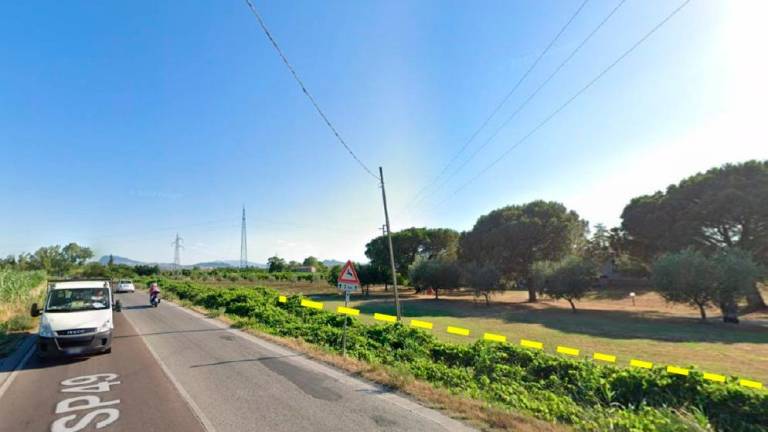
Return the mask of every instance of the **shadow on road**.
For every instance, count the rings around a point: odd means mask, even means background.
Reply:
[[[138,305],[126,306],[122,306],[122,309],[124,310],[128,310],[147,309],[152,308],[152,306],[148,304],[144,305]]]
[[[86,361],[91,357],[101,355],[105,354],[98,354],[87,356],[70,357],[68,356],[56,357],[43,359],[38,357],[36,353],[33,353],[25,365],[18,370],[25,370],[46,369],[60,367],[66,367]]]
[[[305,357],[305,354],[290,354],[292,355],[274,356],[269,356],[254,358],[236,360],[222,361],[213,363],[194,365],[190,366],[190,368],[196,368],[212,366],[216,366],[236,363],[259,362],[288,358],[295,357]]]
[[[114,335],[112,340],[116,339],[131,338],[145,336],[154,336],[158,335],[179,334],[189,333],[208,332],[225,332],[229,330],[225,328],[221,329],[217,328],[208,328],[204,329],[178,330],[170,331],[147,333],[141,333],[143,334],[136,333],[120,335]]]

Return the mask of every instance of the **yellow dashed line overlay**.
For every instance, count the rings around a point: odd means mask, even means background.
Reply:
[[[616,356],[607,354],[599,353],[594,353],[593,355],[593,359],[608,362],[615,363],[616,361]]]
[[[580,353],[580,349],[564,346],[556,346],[556,353],[577,357]],[[410,319],[410,327],[432,330],[435,325],[431,322],[414,319]],[[703,372],[703,378],[708,381],[724,383],[728,380],[726,376],[714,373]],[[760,382],[741,378],[737,381],[740,386],[756,389],[762,389],[764,385]],[[538,341],[524,339],[520,339],[520,345],[527,348],[543,350],[544,344]],[[507,336],[487,332],[482,335],[484,340],[507,343]],[[650,369],[655,365],[651,362],[632,358],[629,363],[631,367]],[[447,326],[446,333],[464,336],[470,336],[470,330],[461,327]],[[592,357],[596,360],[612,363],[616,363],[617,357],[613,355],[595,352]],[[336,310],[338,314],[344,314],[352,316],[360,316],[361,310],[342,306],[338,306]],[[318,302],[307,299],[301,299],[300,306],[321,310],[324,306],[323,302]],[[687,376],[691,373],[689,369],[673,366],[667,366],[666,371],[671,374]],[[397,322],[396,316],[379,313],[374,313],[375,320],[393,323]],[[281,295],[277,298],[279,303],[287,303],[287,296]]]
[[[507,339],[506,336],[490,333],[484,333],[483,339],[498,342],[506,342]]]
[[[394,316],[385,314],[378,313],[374,313],[374,319],[381,321],[390,322],[396,322],[398,317]]]
[[[689,375],[689,370],[687,369],[674,366],[667,366],[666,370],[667,370],[668,373],[673,374],[682,375],[686,376]]]
[[[412,327],[426,329],[433,329],[433,323],[430,322],[413,319],[409,322]]]
[[[761,382],[753,381],[745,379],[740,379],[738,383],[742,386],[751,388],[760,389],[764,386]]]
[[[653,367],[653,363],[651,362],[634,359],[630,359],[630,366],[635,367],[641,368],[650,369]]]
[[[337,313],[350,315],[353,316],[357,316],[361,313],[359,309],[350,308],[342,306],[338,306],[337,309]]]
[[[301,306],[312,308],[320,310],[323,309],[323,303],[310,300],[306,299],[302,299],[301,302]]]
[[[539,350],[543,349],[543,343],[541,342],[523,339],[520,340],[520,345],[524,347],[536,349],[540,349]]]
[[[467,336],[470,334],[470,330],[465,328],[458,327],[448,326],[446,330],[449,333],[458,335]]]
[[[578,356],[580,351],[579,350],[579,349],[569,347],[561,346],[557,346],[556,351],[559,353],[568,355],[573,356]]]
[[[717,374],[711,373],[703,373],[703,378],[707,380],[718,382],[725,382],[726,378],[725,376]]]

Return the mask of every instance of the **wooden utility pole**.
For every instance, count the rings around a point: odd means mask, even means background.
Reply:
[[[388,211],[385,188],[385,185],[382,167],[379,167],[379,176],[381,184],[382,195],[385,218],[386,231],[388,243],[390,262],[392,277],[392,281],[394,292],[397,321],[401,321],[401,310],[399,300],[397,281],[397,277],[395,265],[389,216]]]

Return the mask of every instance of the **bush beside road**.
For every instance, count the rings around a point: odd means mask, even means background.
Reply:
[[[35,321],[29,316],[29,309],[32,303],[39,300],[43,292],[41,285],[45,279],[45,273],[41,271],[26,271],[0,270],[0,357],[3,357],[13,350],[21,336],[21,332],[32,329],[35,325]]]
[[[373,364],[387,365],[464,397],[485,402],[509,410],[523,412],[551,422],[570,424],[582,430],[705,430],[710,427],[720,430],[762,431],[768,423],[768,394],[739,387],[731,380],[726,383],[714,383],[704,380],[700,372],[692,370],[688,376],[671,375],[662,369],[644,370],[623,369],[600,365],[590,361],[566,359],[512,345],[479,341],[467,346],[438,341],[432,334],[398,325],[366,325],[356,319],[301,307],[299,297],[292,297],[284,304],[278,303],[278,292],[264,288],[216,289],[197,283],[162,280],[164,290],[185,301],[212,310],[222,308],[239,326],[250,327],[281,337],[299,338],[333,352],[340,352],[343,323],[348,318],[347,354]]]

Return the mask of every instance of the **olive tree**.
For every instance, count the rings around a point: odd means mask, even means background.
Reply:
[[[473,293],[476,298],[481,296],[485,298],[486,305],[490,305],[490,295],[495,291],[500,291],[504,289],[501,279],[502,275],[493,265],[489,264],[470,263],[464,267],[464,279],[467,285],[473,289]]]
[[[456,262],[444,259],[432,259],[418,258],[411,267],[409,273],[409,277],[413,285],[417,290],[422,291],[432,288],[435,295],[435,299],[439,299],[439,291],[458,288],[460,282],[461,272]]]
[[[752,258],[751,253],[738,249],[729,249],[716,255],[711,261],[715,274],[714,282],[715,286],[715,301],[720,308],[725,322],[738,323],[738,315],[737,304],[740,299],[749,296],[755,289],[757,279],[762,272],[761,268]]]
[[[576,311],[574,300],[579,300],[591,289],[596,279],[596,265],[589,259],[571,255],[559,261],[539,261],[532,265],[533,285],[537,291],[555,299],[564,299],[568,301],[573,311]]]
[[[668,302],[683,303],[698,307],[702,320],[706,320],[706,307],[716,299],[715,278],[715,272],[710,262],[701,252],[689,248],[680,252],[664,254],[653,263],[652,270],[652,283],[661,296]]]

